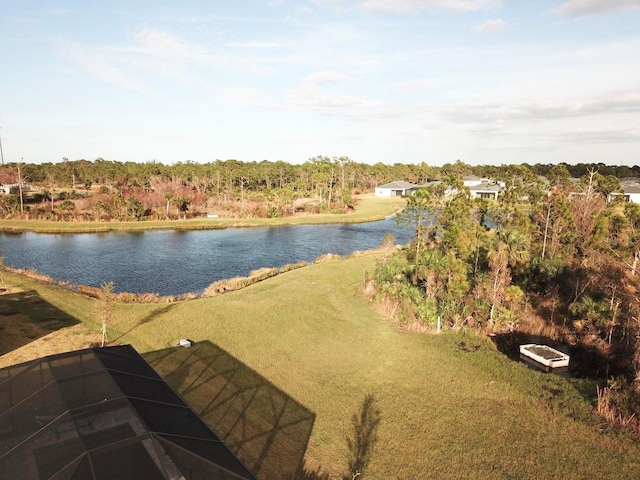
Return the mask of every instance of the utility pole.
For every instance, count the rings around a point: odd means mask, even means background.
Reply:
[[[17,166],[18,174],[18,184],[20,199],[20,211],[22,217],[24,213],[23,185],[22,184],[23,180],[21,174],[21,163],[18,163],[18,168]]]
[[[2,147],[1,136],[0,139],[0,156],[1,164],[4,165],[4,159]],[[1,125],[0,128],[1,130]]]

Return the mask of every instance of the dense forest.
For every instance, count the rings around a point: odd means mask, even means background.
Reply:
[[[208,163],[180,162],[169,166],[156,162],[141,163],[112,161],[99,158],[93,161],[81,160],[37,164],[11,163],[0,166],[0,184],[15,185],[10,194],[0,196],[0,214],[5,218],[23,218],[53,220],[121,220],[130,221],[179,218],[213,213],[231,217],[284,217],[302,211],[310,213],[341,212],[353,207],[353,194],[371,192],[377,186],[396,180],[403,180],[418,184],[450,177],[460,178],[472,174],[497,180],[511,180],[516,177],[548,177],[554,165],[470,166],[459,161],[438,167],[426,164],[359,164],[346,157],[316,156],[301,164],[291,164],[280,161],[244,162],[236,160],[218,160]],[[614,167],[601,164],[561,164],[571,177],[580,178],[593,171],[606,178],[640,177],[640,167]]]
[[[607,202],[608,193],[620,186],[615,177],[590,170],[576,182],[565,165],[557,165],[548,170],[543,188],[531,170],[524,167],[512,168],[514,175],[498,201],[472,199],[457,177],[448,177],[407,197],[407,206],[398,217],[399,221],[415,228],[415,238],[402,252],[378,266],[368,289],[396,320],[409,328],[434,330],[439,317],[444,328],[469,329],[494,335],[512,332],[508,337],[521,339],[524,332],[568,345],[578,364],[575,373],[609,380],[609,385],[601,393],[611,418],[621,423],[633,424],[639,434],[640,389],[640,204],[621,201]]]

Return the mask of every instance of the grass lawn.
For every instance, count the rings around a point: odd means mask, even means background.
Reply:
[[[132,344],[166,375],[169,382],[210,422],[225,430],[245,461],[270,479],[266,445],[272,441],[286,447],[288,440],[309,434],[305,465],[338,476],[344,472],[347,451],[345,439],[350,430],[350,419],[368,392],[374,395],[383,418],[371,465],[361,478],[382,479],[599,479],[603,478],[636,479],[640,470],[640,444],[620,434],[604,432],[591,412],[594,386],[586,381],[564,380],[556,376],[535,372],[502,356],[487,339],[462,333],[433,335],[404,332],[374,313],[357,292],[367,271],[372,269],[377,257],[373,254],[296,269],[242,290],[215,297],[170,304],[116,305],[114,319],[108,330],[110,339]],[[20,289],[36,292],[47,303],[73,317],[98,338],[99,326],[91,299],[2,272],[11,292]],[[35,356],[47,353],[43,338],[0,358],[0,367],[12,363],[12,355]],[[207,348],[194,349],[171,348],[179,338],[190,338]],[[245,412],[254,411],[257,422],[247,422]],[[291,451],[298,455],[299,445],[290,444]],[[225,418],[238,419],[231,425],[224,423]],[[286,429],[299,427],[295,435]]]
[[[372,194],[357,195],[358,201],[354,212],[342,214],[305,214],[291,217],[252,219],[223,218],[213,219],[200,218],[184,220],[148,221],[140,221],[124,222],[120,221],[100,222],[77,221],[69,222],[42,221],[36,220],[1,220],[0,225],[0,231],[16,232],[25,231],[32,231],[42,233],[95,233],[111,231],[142,231],[160,229],[196,230],[211,229],[221,229],[231,227],[273,226],[288,225],[342,223],[354,223],[380,220],[402,209],[406,204],[406,200],[399,197],[391,198],[377,198]]]

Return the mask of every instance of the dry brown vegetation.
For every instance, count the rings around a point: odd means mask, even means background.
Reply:
[[[640,439],[640,419],[636,416],[635,412],[630,411],[629,405],[624,405],[625,402],[617,398],[624,394],[617,382],[612,380],[607,387],[603,387],[597,386],[597,398],[596,413],[602,417],[608,424],[615,427],[619,427],[632,434],[638,439]]]
[[[247,277],[236,277],[229,279],[225,279],[217,281],[209,285],[202,294],[203,298],[219,295],[224,293],[241,289],[272,277],[282,273],[306,266],[306,261],[293,264],[287,264],[278,268],[263,268],[251,271]]]

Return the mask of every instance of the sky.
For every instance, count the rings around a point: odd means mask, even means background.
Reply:
[[[346,157],[358,163],[425,163],[438,166],[458,160],[473,165],[596,163],[631,166],[640,164],[640,0],[108,0],[0,0],[0,137],[4,162],[40,163],[82,159],[172,163],[234,159],[249,162],[267,160],[300,164],[315,156]]]

